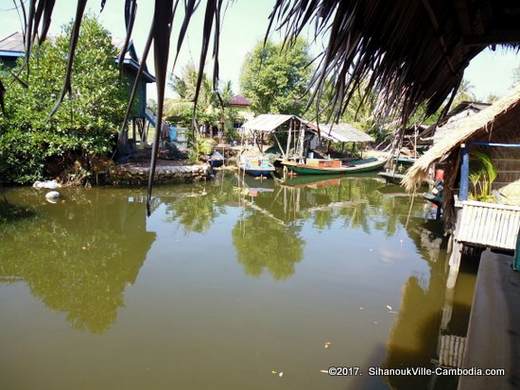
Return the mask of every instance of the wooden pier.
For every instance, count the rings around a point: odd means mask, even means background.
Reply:
[[[505,368],[505,376],[466,376],[460,377],[458,390],[486,390],[490,389],[501,390],[520,389],[520,272],[515,272],[511,269],[513,257],[506,255],[494,253],[488,250],[483,253],[481,257],[467,337],[463,363],[463,368],[477,367],[482,368]]]

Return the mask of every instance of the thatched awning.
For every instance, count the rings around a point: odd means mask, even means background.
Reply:
[[[374,138],[362,131],[349,124],[345,123],[341,123],[337,124],[333,124],[332,126],[329,124],[320,124],[319,127],[321,136],[326,139],[335,142],[353,142],[358,143],[373,142]]]
[[[332,80],[334,87],[334,103],[342,108],[337,112],[343,112],[347,104],[360,85],[366,85],[378,94],[383,115],[388,109],[401,112],[405,118],[422,103],[426,103],[428,115],[434,113],[457,89],[463,77],[464,70],[475,56],[490,45],[501,44],[519,48],[520,32],[518,21],[520,13],[520,2],[508,0],[479,1],[467,0],[401,0],[397,1],[379,0],[281,0],[276,2],[275,11],[270,15],[274,24],[287,29],[291,38],[300,34],[309,25],[316,25],[316,35],[327,35],[323,56],[317,62],[319,67],[312,81],[318,90],[326,85],[326,80]]]
[[[442,160],[463,143],[465,143],[474,138],[493,131],[495,123],[510,113],[512,109],[520,105],[520,86],[513,90],[511,94],[499,100],[494,104],[475,114],[457,122],[457,127],[452,130],[450,136],[444,138],[437,143],[418,160],[414,164],[407,172],[402,182],[408,191],[412,190],[426,178],[430,166],[437,161]]]

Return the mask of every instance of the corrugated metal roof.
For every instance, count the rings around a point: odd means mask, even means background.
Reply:
[[[9,51],[22,52],[26,51],[25,50],[22,33],[16,32],[11,34],[0,40],[0,50]]]
[[[345,123],[341,123],[337,124],[333,124],[332,129],[330,124],[319,124],[320,132],[321,136],[327,139],[331,140],[335,142],[373,142],[374,138],[362,131],[356,128],[349,124]]]
[[[262,114],[243,124],[242,129],[248,131],[252,131],[273,132],[277,128],[287,122],[293,118],[297,119],[301,121],[299,118],[294,115],[274,114]]]
[[[473,201],[463,201],[462,204],[461,218],[458,224],[456,235],[457,242],[469,243],[492,248],[508,249],[513,250],[516,246],[516,242],[520,226],[520,207]]]

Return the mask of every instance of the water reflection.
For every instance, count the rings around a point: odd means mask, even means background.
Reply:
[[[302,258],[304,241],[298,236],[298,226],[286,226],[257,211],[252,213],[244,219],[239,221],[232,230],[232,240],[237,253],[238,260],[244,267],[246,274],[253,276],[259,276],[265,268],[273,277],[278,280],[286,279],[294,273],[295,269],[295,263],[299,262]]]
[[[445,298],[445,243],[436,223],[425,221],[425,204],[417,198],[413,204],[398,186],[388,186],[371,176],[331,178],[296,177],[284,183],[223,175],[211,182],[186,185],[156,187],[152,218],[145,219],[144,190],[101,188],[84,191],[64,191],[64,203],[49,205],[33,190],[18,189],[9,191],[0,213],[8,223],[0,223],[0,284],[23,280],[34,295],[52,310],[64,313],[71,327],[102,335],[124,349],[133,344],[125,337],[136,334],[143,340],[150,338],[149,360],[158,355],[164,363],[172,356],[200,362],[202,357],[217,355],[223,366],[236,367],[233,374],[250,383],[252,374],[259,388],[272,388],[271,361],[299,372],[288,373],[288,388],[306,388],[303,382],[289,382],[293,378],[311,378],[314,388],[348,388],[343,382],[320,382],[329,379],[318,372],[329,364],[344,362],[391,367],[428,366],[436,355],[438,335],[462,324],[456,308],[448,326],[442,329]],[[408,377],[372,378],[359,378],[354,387],[426,388],[430,379]],[[267,378],[240,365],[251,358],[259,367],[267,360]],[[460,308],[472,295],[455,293],[455,301]],[[333,340],[333,347],[324,351],[323,341]],[[390,302],[394,306],[391,314],[384,307]],[[131,309],[120,315],[125,302]],[[294,351],[299,351],[301,360],[294,360]],[[226,362],[224,350],[234,357]],[[239,332],[245,339],[236,343]],[[196,344],[198,353],[190,354]],[[181,239],[175,235],[180,227]],[[245,388],[232,386],[214,388]]]
[[[32,294],[42,300],[48,308],[66,313],[67,319],[74,328],[87,330],[94,333],[101,333],[108,329],[117,317],[117,311],[124,303],[123,294],[127,285],[134,283],[148,251],[156,235],[146,231],[145,212],[141,204],[120,201],[121,197],[111,195],[107,192],[99,192],[95,198],[86,197],[80,193],[70,193],[67,201],[75,203],[73,208],[42,204],[33,208],[34,218],[0,225],[0,236],[3,243],[0,247],[0,276],[4,278],[24,279]],[[18,202],[28,205],[41,204],[41,197],[31,191],[21,191],[13,198]]]

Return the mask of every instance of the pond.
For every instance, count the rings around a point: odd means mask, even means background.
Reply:
[[[268,180],[241,179],[230,173],[205,183],[155,187],[151,218],[146,217],[144,189],[106,187],[63,190],[59,204],[46,203],[42,192],[27,188],[6,189],[0,199],[0,389],[308,389],[386,389],[455,388],[456,378],[368,376],[368,367],[430,366],[437,357],[438,335],[443,333],[465,335],[474,282],[474,270],[461,271],[454,296],[446,297],[446,241],[427,204],[417,196],[413,202],[399,187],[386,185],[373,176],[330,178],[295,178],[284,184]],[[332,366],[359,366],[363,376],[331,377],[323,371]],[[442,319],[448,301],[451,315]]]

